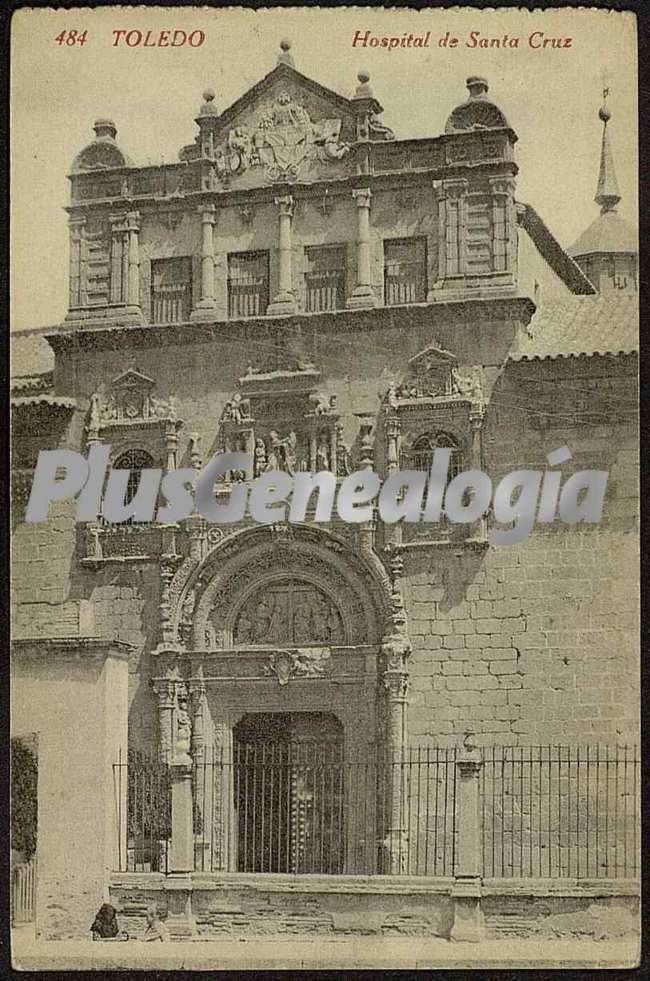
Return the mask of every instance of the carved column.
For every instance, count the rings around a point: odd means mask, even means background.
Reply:
[[[371,283],[370,244],[370,210],[371,192],[369,188],[352,190],[352,195],[357,205],[357,284],[352,294],[348,299],[347,306],[353,308],[360,308],[371,307],[375,305],[375,298]]]
[[[168,680],[154,682],[153,688],[158,704],[159,741],[161,759],[167,763],[171,762],[172,752],[172,740],[173,714],[175,698],[175,686],[173,681]]]
[[[212,757],[213,762],[212,773],[213,785],[211,789],[213,833],[211,837],[213,846],[211,866],[214,871],[232,871],[236,869],[236,853],[237,829],[235,817],[233,791],[233,770],[232,727],[224,719],[214,723]]]
[[[178,432],[176,420],[170,419],[167,423],[165,431],[166,467],[168,471],[176,468],[177,462]]]
[[[470,431],[471,435],[470,453],[471,469],[482,470],[483,455],[482,448],[482,428],[485,412],[485,404],[481,401],[475,401],[471,403],[469,414]],[[483,514],[478,520],[476,532],[478,539],[482,541],[486,539],[488,531],[488,522],[487,515]]]
[[[399,416],[391,413],[384,416],[385,434],[386,472],[387,477],[399,469],[400,445],[400,434],[401,428]],[[384,541],[386,545],[397,544],[402,542],[403,522],[383,525]]]
[[[191,319],[209,319],[214,316],[215,302],[214,242],[214,227],[216,219],[216,209],[213,204],[199,206],[198,210],[201,217],[202,229],[201,268],[200,300],[191,315]]]
[[[206,686],[202,666],[200,663],[194,675],[189,679],[188,685],[192,716],[191,754],[194,764],[196,777],[193,789],[194,795],[194,806],[200,826],[200,832],[194,839],[194,858],[195,868],[201,871],[210,871],[210,857],[209,852],[211,835],[213,802],[211,790],[213,777],[213,768],[210,756],[211,746],[208,729],[208,720],[209,712],[206,695]]]
[[[128,281],[127,302],[128,306],[135,308],[139,313],[140,309],[140,287],[139,264],[139,243],[138,239],[139,225],[139,214],[136,212],[132,212],[127,215],[128,247]]]
[[[279,290],[266,312],[271,315],[295,313],[295,298],[293,290],[292,273],[292,223],[294,200],[290,194],[275,199],[275,203],[279,208]]]
[[[386,465],[387,473],[390,474],[398,469],[399,465],[399,450],[400,422],[399,417],[392,415],[386,417]]]
[[[403,765],[406,761],[406,719],[408,688],[408,674],[406,664],[406,655],[399,643],[389,643],[383,647],[387,657],[387,667],[383,676],[383,684],[385,692],[385,736],[386,812],[387,824],[384,840],[388,866],[386,871],[391,874],[400,874],[406,871],[408,856],[407,801],[406,770]]]
[[[456,760],[458,806],[458,832],[455,877],[455,883],[451,893],[454,903],[454,921],[450,935],[452,940],[463,942],[479,942],[482,938],[483,918],[480,905],[481,893],[481,835],[480,812],[480,774],[482,763],[480,751],[465,745]]]

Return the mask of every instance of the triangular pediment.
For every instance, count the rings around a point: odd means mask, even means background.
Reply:
[[[302,103],[317,114],[317,119],[321,116],[336,116],[352,121],[353,115],[350,100],[306,76],[291,66],[282,62],[240,97],[219,115],[219,128],[227,128],[248,123],[257,115],[261,107],[278,97],[285,88],[295,100]]]
[[[136,369],[127,369],[112,380],[111,387],[115,389],[127,388],[148,389],[154,386],[154,380],[145,375]]]
[[[219,116],[215,122],[211,154],[214,160],[217,180],[227,186],[246,188],[263,184],[302,181],[308,182],[345,176],[349,165],[350,145],[356,138],[356,118],[350,101],[313,81],[286,64],[280,64]]]
[[[411,370],[416,371],[421,371],[426,370],[431,367],[449,367],[457,363],[457,357],[451,352],[441,348],[434,344],[431,344],[411,358],[408,363]]]

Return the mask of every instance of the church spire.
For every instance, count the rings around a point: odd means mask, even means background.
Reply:
[[[595,199],[596,203],[601,206],[601,214],[614,211],[621,198],[615,171],[613,156],[608,134],[607,125],[611,117],[611,113],[606,104],[606,100],[610,90],[606,88],[603,91],[603,104],[599,111],[599,117],[603,123],[603,128],[599,175]]]

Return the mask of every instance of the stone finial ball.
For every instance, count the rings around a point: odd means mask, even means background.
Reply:
[[[370,81],[370,76],[369,72],[365,70],[358,71],[357,77],[360,83],[365,84]]]
[[[208,102],[212,102],[215,98],[215,93],[213,89],[207,88],[203,93],[203,97],[204,101]]]
[[[601,121],[605,123],[609,121],[611,117],[611,113],[607,107],[604,104],[599,110],[598,114]]]
[[[285,38],[280,41],[280,47],[283,51],[288,52],[291,48],[291,41]]]

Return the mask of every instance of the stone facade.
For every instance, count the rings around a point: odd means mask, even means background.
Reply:
[[[570,342],[574,312],[592,303],[594,331],[608,321],[593,284],[529,207],[516,202],[515,134],[479,79],[468,79],[470,98],[451,114],[445,135],[420,141],[395,139],[364,74],[353,100],[342,99],[294,70],[284,53],[276,69],[221,115],[210,92],[204,94],[195,144],[180,151],[182,164],[140,168],[124,158],[111,121],[97,121],[94,141],[76,157],[70,177],[70,304],[66,319],[46,335],[55,357],[53,377],[21,387],[14,404],[13,635],[42,646],[61,638],[80,647],[92,637],[128,646],[128,745],[175,761],[184,735],[178,724],[186,714],[192,758],[231,747],[236,722],[254,713],[332,713],[342,725],[344,745],[402,752],[409,746],[524,746],[553,742],[633,743],[638,738],[638,441],[633,404],[637,373],[634,296],[627,315],[625,337],[578,337],[568,351],[535,326],[546,308],[555,305]],[[461,468],[480,467],[495,480],[515,468],[546,469],[546,454],[568,444],[574,457],[564,473],[593,468],[610,471],[604,517],[599,525],[540,524],[521,545],[490,548],[485,521],[464,528],[345,525],[210,526],[195,516],[177,526],[75,525],[73,504],[58,504],[47,525],[27,525],[22,514],[38,450],[58,446],[81,450],[107,442],[117,466],[199,467],[219,449],[247,449],[256,475],[272,460],[283,470],[330,470],[338,480],[358,467],[372,466],[384,476],[419,459],[442,433]],[[448,933],[451,903],[446,893],[434,927],[420,917],[419,899],[386,903],[382,931]],[[193,910],[202,932],[216,934],[236,923],[208,900]],[[309,930],[334,922],[349,901],[338,898],[326,915],[320,905]],[[399,872],[395,820],[389,819],[390,870]],[[281,902],[277,929],[298,930]],[[286,617],[273,635],[273,612]]]

